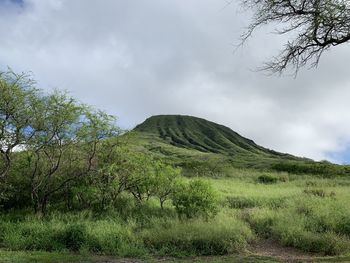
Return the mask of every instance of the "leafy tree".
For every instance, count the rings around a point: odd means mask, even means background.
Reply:
[[[34,128],[38,130],[28,148],[33,157],[30,161],[31,168],[33,167],[31,176],[32,196],[34,205],[36,212],[40,208],[41,213],[45,213],[47,204],[52,196],[66,187],[82,178],[87,176],[98,169],[98,153],[103,150],[100,145],[105,140],[118,134],[120,130],[114,126],[114,118],[101,111],[95,111],[83,105],[78,104],[71,98],[63,93],[56,92],[44,99],[45,105],[40,125]]]
[[[299,68],[309,63],[313,66],[317,65],[323,52],[334,46],[348,42],[350,39],[350,2],[347,0],[243,0],[243,5],[249,9],[254,10],[253,21],[247,31],[242,37],[244,42],[252,34],[255,29],[261,26],[272,23],[284,26],[276,30],[280,34],[292,33],[293,37],[285,46],[281,53],[271,61],[266,64],[263,69],[272,71],[274,73],[281,73],[291,66],[297,74]]]
[[[196,179],[189,183],[180,185],[176,191],[173,196],[173,203],[177,211],[180,216],[185,215],[188,219],[196,216],[202,215],[206,217],[217,214],[218,204],[218,197],[211,184],[205,181]]]
[[[6,182],[8,178],[12,164],[13,153],[17,150],[19,150],[27,145],[28,141],[34,136],[36,131],[31,128],[32,124],[36,121],[37,115],[37,107],[40,103],[38,90],[34,86],[34,82],[26,73],[17,74],[9,70],[5,72],[0,72],[0,156],[0,185],[1,189],[0,194],[4,192],[6,188]]]
[[[98,156],[102,150],[101,145],[104,140],[119,135],[120,131],[115,125],[115,118],[101,111],[94,110],[87,106],[79,103],[65,93],[56,91],[46,96],[34,87],[34,82],[27,73],[17,74],[9,70],[0,74],[0,196],[3,200],[5,195],[14,197],[14,190],[11,184],[19,183],[24,186],[29,184],[30,194],[35,211],[45,212],[50,199],[55,195],[60,196],[59,193],[70,193],[71,186],[83,177],[87,177],[90,173],[98,169]],[[65,198],[67,203],[73,198],[67,195]],[[17,158],[15,167],[13,167],[15,157]]]
[[[127,169],[128,175],[126,183],[126,188],[134,197],[139,204],[141,204],[145,201],[149,200],[153,193],[154,193],[154,189],[156,180],[156,176],[155,171],[153,165],[153,161],[151,157],[146,155],[142,153],[131,153],[128,157],[128,161],[123,165],[122,170],[126,165]]]
[[[155,171],[154,190],[154,194],[159,200],[160,206],[162,210],[164,208],[164,204],[171,196],[176,190],[180,182],[179,179],[180,174],[181,176],[181,169],[179,168],[174,168],[173,166],[165,164],[159,161],[157,161],[154,165]]]
[[[80,126],[78,125],[83,111],[82,107],[76,104],[74,100],[65,94],[57,92],[42,99],[44,106],[41,112],[42,114],[37,122],[32,128],[37,131],[29,144],[27,149],[30,154],[29,164],[32,168],[31,179],[31,189],[34,206],[36,211],[40,208],[41,212],[45,213],[47,204],[51,195],[63,187],[65,183],[71,180],[71,177],[66,178],[64,175],[68,172],[70,167],[74,171],[78,170],[80,164],[77,158],[81,155],[75,154],[76,148],[79,142],[78,133]],[[61,171],[64,166],[65,172]]]
[[[128,151],[124,143],[119,141],[117,136],[116,138],[103,141],[101,148],[97,155],[98,163],[97,169],[90,173],[86,180],[83,184],[78,186],[79,190],[75,192],[82,205],[90,204],[89,206],[99,210],[105,210],[113,206],[122,192],[125,191],[130,174],[130,169],[128,161]]]

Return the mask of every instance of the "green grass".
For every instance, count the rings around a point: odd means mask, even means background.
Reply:
[[[124,256],[141,256],[150,253],[181,255],[197,255],[226,254],[235,251],[243,251],[253,238],[252,231],[260,237],[273,238],[285,245],[294,247],[307,251],[319,252],[328,255],[347,253],[350,246],[350,202],[349,179],[342,177],[334,179],[325,179],[312,176],[297,176],[278,173],[267,173],[271,176],[284,179],[271,184],[262,183],[257,179],[262,173],[255,170],[237,170],[226,178],[203,178],[211,183],[221,195],[222,212],[215,218],[206,221],[199,218],[192,221],[181,222],[175,217],[174,209],[169,201],[164,212],[159,209],[157,202],[151,202],[143,207],[131,208],[122,215],[122,210],[109,215],[96,218],[89,214],[67,215],[54,215],[42,221],[30,216],[24,218],[20,215],[9,217],[4,215],[0,219],[0,246],[10,250],[83,251],[90,253]],[[321,190],[324,195],[316,194]],[[227,237],[224,233],[231,233]]]
[[[83,255],[78,255],[66,252],[67,253],[61,252],[60,253],[54,252],[32,251],[8,251],[0,250],[0,262],[5,263],[31,263],[38,262],[43,263],[76,262],[94,262],[94,260],[91,256]]]
[[[34,251],[8,251],[0,250],[0,262],[5,263],[71,263],[76,262],[83,263],[99,263],[111,261],[112,262],[117,262],[118,258],[101,256],[83,255],[79,254],[50,252]],[[251,255],[239,255],[220,256],[198,257],[176,258],[166,257],[168,258],[149,258],[141,261],[152,263],[160,262],[165,263],[184,263],[199,262],[222,263],[270,263],[283,262],[275,258],[270,257]],[[333,257],[315,258],[312,262],[350,262],[350,256],[344,256],[340,257]],[[119,262],[125,262],[122,258]]]
[[[118,258],[81,255],[74,254],[68,253],[60,253],[46,252],[36,251],[32,252],[14,251],[6,251],[0,250],[0,262],[5,263],[59,263],[70,262],[99,263],[111,261],[112,262],[117,262]],[[174,258],[150,258],[146,260],[142,260],[142,262],[156,263],[157,262],[168,263],[175,262],[180,263],[199,262],[222,263],[236,263],[246,262],[253,263],[265,263],[280,262],[280,261],[267,257],[254,256],[234,255],[229,256],[209,257]],[[126,262],[121,260],[120,262]]]
[[[338,178],[333,180],[306,176],[295,177],[291,176],[292,180],[270,184],[260,183],[255,180],[257,174],[245,178],[209,179],[223,195],[226,199],[223,203],[227,207],[241,212],[243,218],[247,220],[252,228],[259,236],[272,238],[287,246],[291,246],[309,252],[315,252],[327,255],[336,255],[350,253],[350,194],[348,184],[350,179]],[[275,178],[281,175],[274,173]]]
[[[332,179],[318,178],[314,176],[299,176],[268,172],[269,177],[284,178],[273,183],[266,183],[258,180],[259,176],[268,173],[254,170],[236,170],[229,177],[223,178],[203,178],[211,183],[220,194],[221,212],[215,217],[207,220],[199,218],[188,220],[178,220],[170,201],[162,212],[156,200],[151,200],[143,206],[136,206],[109,212],[104,215],[95,215],[91,213],[65,214],[54,214],[45,219],[39,219],[33,216],[23,217],[20,213],[0,216],[0,246],[5,249],[14,250],[76,251],[83,253],[129,257],[142,257],[154,254],[161,255],[187,256],[206,255],[219,255],[242,252],[249,248],[249,243],[256,238],[272,238],[286,246],[291,246],[307,252],[315,252],[327,255],[342,255],[350,253],[350,195],[349,186],[350,180],[343,177]]]
[[[55,251],[63,251],[82,252],[133,257],[139,257],[145,255],[146,253],[142,240],[138,239],[132,228],[132,223],[121,222],[120,218],[112,219],[104,219],[84,218],[84,215],[64,215],[45,219],[38,219],[34,217],[28,217],[20,221],[14,221],[2,220],[0,223],[0,241],[1,247],[11,250],[32,250]]]
[[[143,231],[143,238],[146,246],[150,248],[154,253],[162,255],[184,256],[205,255],[222,255],[240,252],[244,251],[250,241],[255,238],[247,224],[240,219],[233,213],[226,213],[222,213],[212,219],[208,220],[199,219],[187,221],[165,221],[158,220],[154,222],[152,227]]]

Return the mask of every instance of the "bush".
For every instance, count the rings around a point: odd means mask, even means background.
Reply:
[[[188,218],[192,218],[201,215],[207,217],[215,215],[218,211],[218,197],[212,186],[208,182],[200,180],[193,180],[188,184],[184,184],[180,185],[178,190],[173,194],[173,203],[176,209],[177,213],[181,216],[185,216]]]
[[[260,175],[257,180],[258,180],[259,183],[270,184],[277,183],[278,179],[278,177],[272,175],[266,174],[262,174],[264,175]]]
[[[68,225],[68,227],[61,233],[59,233],[58,238],[65,246],[68,249],[72,251],[79,251],[81,247],[85,244],[88,238],[86,229],[85,225],[79,224],[71,224],[73,225]]]

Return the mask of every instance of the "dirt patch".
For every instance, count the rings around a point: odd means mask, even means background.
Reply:
[[[145,263],[147,262],[139,259],[125,258],[116,259],[118,258],[104,257],[100,257],[95,261],[93,262],[100,263]]]
[[[315,262],[316,258],[321,256],[320,254],[312,253],[308,253],[295,248],[289,247],[284,246],[277,242],[273,240],[269,239],[261,239],[250,245],[249,251],[255,255],[262,256],[271,257],[275,258],[284,262],[289,262],[293,263],[300,262]]]

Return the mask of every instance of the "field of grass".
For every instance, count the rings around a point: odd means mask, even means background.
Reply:
[[[270,173],[264,173],[264,177],[274,177],[275,182],[261,182],[261,176],[253,173],[250,179],[235,178],[214,180],[208,179],[223,193],[224,199],[223,203],[226,207],[240,211],[242,217],[250,226],[259,238],[270,238],[286,246],[294,247],[307,252],[319,253],[323,255],[336,255],[350,253],[350,203],[349,180],[342,178],[327,179],[307,176],[290,176],[286,174]]]
[[[258,240],[263,243],[265,239],[273,240],[285,247],[293,247],[306,253],[315,253],[316,257],[349,255],[350,251],[350,179],[339,177],[331,179],[305,175],[291,175],[286,173],[266,172],[244,169],[236,169],[227,177],[214,178],[208,177],[203,178],[211,183],[220,195],[220,212],[213,218],[206,219],[198,218],[187,220],[177,219],[175,211],[170,202],[166,203],[165,210],[161,210],[157,202],[151,200],[142,207],[138,207],[125,197],[121,210],[111,211],[102,215],[96,215],[91,212],[84,212],[64,214],[52,214],[43,220],[34,216],[11,213],[0,217],[0,245],[2,249],[13,251],[49,251],[55,253],[46,255],[53,261],[55,257],[62,257],[61,261],[77,261],[96,260],[91,257],[81,255],[104,255],[122,257],[143,258],[171,256],[184,258],[191,257],[189,261],[194,261],[196,256],[223,255],[246,255],[246,253],[254,253],[250,245]],[[37,262],[45,262],[46,254],[35,254],[16,252],[14,257],[10,256],[12,252],[2,251],[0,255],[0,262],[32,262],[20,260],[25,254],[29,258],[43,257]],[[217,258],[209,258],[210,262],[231,262],[222,257]],[[272,262],[271,259],[262,258],[255,262]],[[66,252],[79,253],[74,255]],[[20,259],[15,261],[16,256]]]

